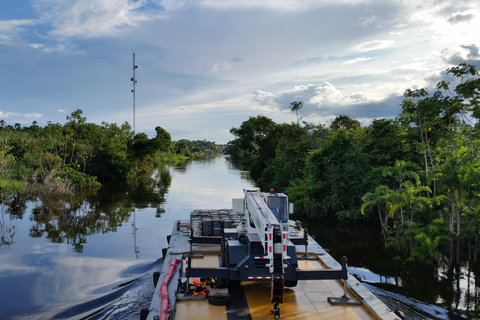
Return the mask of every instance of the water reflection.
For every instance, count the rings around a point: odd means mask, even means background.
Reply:
[[[14,237],[17,231],[15,224],[12,221],[12,216],[7,213],[6,214],[7,208],[4,204],[0,204],[1,217],[0,218],[0,247],[4,245],[8,246],[14,243]]]
[[[26,207],[26,201],[18,194],[2,194],[0,197],[0,210],[1,214],[0,219],[0,247],[5,245],[8,246],[12,245],[14,242],[14,237],[18,230],[16,224],[16,220],[21,220],[25,211]]]
[[[188,217],[191,210],[204,206],[210,208],[231,206],[231,197],[238,197],[243,188],[251,187],[251,182],[242,179],[245,175],[230,167],[223,157],[206,157],[205,159],[159,168],[147,179],[130,186],[119,184],[106,185],[97,194],[67,202],[50,202],[32,201],[13,197],[0,204],[2,245],[0,251],[0,318],[5,319],[86,318],[138,318],[140,309],[149,305],[153,290],[151,276],[144,276],[159,266],[153,263],[161,256],[161,250],[166,244],[166,235],[170,232],[175,219]]]
[[[350,267],[349,272],[356,275],[359,280],[369,284],[375,288],[374,292],[388,305],[395,309],[401,309],[411,319],[480,319],[480,293],[478,277],[480,271],[467,263],[454,268],[444,265],[437,268],[412,261],[406,261],[395,256],[391,256],[385,249],[378,234],[369,230],[368,226],[360,224],[351,225],[337,224],[330,222],[320,223],[313,221],[304,220],[303,225],[309,228],[309,233],[316,236],[318,242],[330,250],[333,257],[338,260],[343,256],[347,256]]]
[[[88,236],[95,234],[103,234],[117,231],[117,228],[125,224],[130,218],[135,209],[156,208],[156,217],[160,217],[164,211],[163,204],[171,182],[171,176],[168,168],[159,168],[150,178],[143,181],[138,186],[114,185],[109,185],[102,189],[97,195],[82,199],[77,199],[71,202],[56,202],[53,206],[51,202],[47,207],[41,202],[35,203],[30,218],[33,223],[29,230],[30,237],[35,238],[45,237],[53,243],[66,243],[72,245],[75,252],[82,252]],[[15,214],[4,205],[1,206],[2,214],[1,230],[3,244],[13,244],[12,239],[16,229],[8,224],[5,220],[5,211],[10,211],[10,221],[13,216],[21,218],[26,207],[25,201],[22,205],[17,202],[12,202],[16,209]]]

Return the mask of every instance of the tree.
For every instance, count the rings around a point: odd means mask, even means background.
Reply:
[[[396,160],[394,167],[388,167],[384,168],[382,172],[384,176],[394,176],[398,185],[397,191],[401,189],[403,185],[404,178],[409,178],[415,180],[417,185],[421,182],[417,173],[413,171],[407,169],[413,167],[413,163],[407,163],[402,160]],[[401,215],[401,219],[402,225],[404,224],[403,207],[400,208]]]
[[[341,116],[337,116],[331,124],[329,129],[333,131],[338,130],[345,130],[352,131],[360,128],[360,122],[356,120],[352,119],[346,115],[339,115]]]
[[[275,157],[269,160],[265,169],[258,180],[257,185],[262,189],[267,190],[272,187],[281,192],[288,188],[290,182],[303,177],[303,173],[305,166],[305,161],[308,155],[309,151],[313,149],[309,136],[310,134],[307,127],[301,127],[295,124],[280,124],[275,127],[276,146]]]
[[[188,145],[186,141],[183,141],[181,140],[176,143],[175,144],[175,148],[174,148],[175,153],[180,155],[184,155],[188,153]],[[200,151],[199,147],[198,150],[199,151]]]
[[[171,143],[171,137],[169,133],[166,130],[159,126],[158,125],[155,129],[156,133],[156,137],[154,138],[154,142],[157,149],[158,150],[162,152],[166,152],[170,149]]]
[[[300,110],[303,106],[303,102],[291,102],[291,106],[290,108],[292,112],[295,111],[297,119],[297,126],[299,123],[298,110]]]
[[[427,197],[419,196],[422,192],[430,191],[429,187],[420,185],[418,180],[415,184],[410,181],[406,181],[402,183],[402,188],[397,190],[392,198],[390,212],[393,217],[399,208],[402,210],[406,207],[406,210],[408,221],[407,225],[409,229],[413,228],[415,224],[414,219],[414,215],[416,208],[420,206],[420,204],[429,205],[431,200]],[[414,237],[410,237],[410,246],[409,248],[412,252],[414,245]],[[399,229],[397,219],[395,219],[397,226],[397,230]],[[404,225],[403,220],[402,222],[402,228]],[[398,240],[398,232],[397,234],[397,242]],[[403,212],[402,214],[402,220],[403,218]]]
[[[277,125],[274,121],[267,117],[263,116],[259,116],[255,117],[251,117],[246,121],[243,122],[239,128],[233,128],[229,131],[237,138],[233,142],[229,144],[229,151],[234,159],[240,160],[242,164],[248,167],[254,179],[258,179],[263,171],[267,166],[267,162],[275,156],[277,141],[277,137],[275,129]]]
[[[390,119],[375,119],[370,126],[366,128],[366,140],[364,148],[365,152],[369,157],[371,165],[376,167],[385,166],[389,167],[394,166],[396,161],[401,159],[405,161],[413,161],[418,162],[412,151],[415,142],[409,131],[403,131],[398,122]]]
[[[319,150],[312,151],[307,160],[306,170],[304,178],[310,183],[305,193],[308,200],[305,204],[306,214],[313,216],[320,216],[332,218],[336,216],[338,218],[355,219],[360,213],[358,209],[361,205],[361,199],[365,189],[369,189],[370,182],[367,179],[369,171],[368,158],[362,151],[361,146],[356,137],[348,131],[342,130],[338,130],[331,133],[331,137],[323,145]]]
[[[390,204],[389,201],[391,195],[393,191],[386,186],[380,185],[375,188],[374,192],[367,192],[362,198],[363,203],[360,210],[362,214],[364,214],[364,210],[368,207],[373,205],[377,207],[377,211],[379,218],[384,244],[386,247],[388,244],[388,239],[389,235],[388,226],[388,221],[390,214],[388,208]]]
[[[458,262],[459,254],[459,244],[461,217],[463,211],[467,203],[467,195],[472,186],[477,184],[480,180],[479,168],[476,156],[473,150],[463,146],[454,153],[451,151],[443,151],[440,155],[440,163],[439,167],[431,172],[429,177],[431,181],[435,180],[438,181],[438,187],[442,190],[447,190],[447,196],[449,200],[449,228],[450,250],[450,263]],[[457,249],[456,260],[454,255],[455,231],[455,221],[457,226]]]

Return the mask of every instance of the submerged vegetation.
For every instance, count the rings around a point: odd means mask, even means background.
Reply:
[[[478,123],[480,116],[480,78],[475,66],[464,64],[447,69],[446,76],[451,77],[454,84],[440,81],[435,92],[430,95],[426,89],[406,90],[397,119],[375,119],[367,128],[345,115],[339,116],[328,126],[304,122],[299,124],[298,111],[302,106],[302,102],[293,102],[290,109],[296,112],[296,121],[289,124],[278,124],[264,116],[252,117],[230,132],[235,136],[226,149],[233,159],[251,172],[252,177],[260,188],[265,189],[274,186],[276,190],[287,193],[296,206],[296,212],[318,221],[365,221],[373,225],[372,229],[381,234],[385,246],[401,260],[418,262],[437,267],[441,264],[453,265],[466,260],[476,264],[480,250],[479,237],[480,209],[480,127]]]

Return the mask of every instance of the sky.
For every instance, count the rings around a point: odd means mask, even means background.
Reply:
[[[228,130],[257,115],[267,116],[278,123],[290,123],[298,121],[289,104],[296,101],[304,102],[298,114],[304,122],[329,125],[337,115],[346,115],[368,126],[375,118],[394,118],[398,115],[405,90],[426,88],[433,93],[436,84],[446,77],[445,70],[464,61],[480,68],[480,0],[159,0],[2,0],[0,5],[0,119],[11,125],[30,126],[34,120],[42,127],[50,122],[64,124],[68,115],[80,108],[88,122],[135,125],[135,132],[155,137],[155,127],[160,126],[170,133],[174,141],[182,139],[214,141],[221,144],[235,139]],[[133,56],[135,52],[135,118],[133,110]]]

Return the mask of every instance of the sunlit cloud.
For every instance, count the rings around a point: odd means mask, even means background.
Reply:
[[[367,52],[375,50],[385,49],[392,46],[393,45],[395,41],[391,40],[372,40],[374,41],[370,41],[362,42],[357,44],[353,44],[351,47],[352,50],[359,52]]]
[[[356,57],[358,58],[351,59],[346,61],[341,64],[345,65],[354,64],[356,63],[368,61],[372,59],[373,58],[367,57]]]
[[[45,23],[51,25],[53,29],[49,34],[59,39],[66,39],[71,37],[86,38],[98,38],[106,36],[115,36],[121,34],[126,27],[132,27],[136,25],[138,21],[144,19],[144,15],[135,14],[135,10],[145,5],[146,0],[133,1],[125,0],[36,0],[36,6],[41,12],[41,20]]]
[[[281,91],[276,94],[259,90],[255,92],[254,100],[261,105],[277,106],[280,110],[285,110],[290,108],[290,103],[296,101],[301,101],[306,109],[310,107],[321,108],[326,106],[331,107],[338,107],[363,102],[367,99],[365,94],[357,92],[349,96],[346,96],[330,82],[326,81],[321,84],[317,85],[312,84],[297,86],[290,90]]]
[[[462,62],[474,63],[480,61],[480,47],[474,44],[469,45],[463,45],[456,48],[446,49],[441,52],[441,58],[449,64],[457,65]]]

